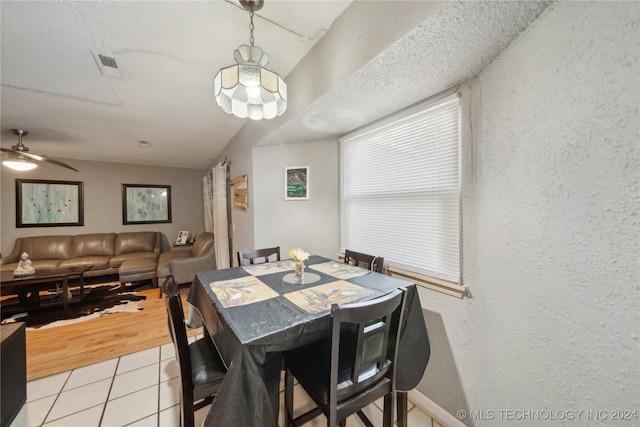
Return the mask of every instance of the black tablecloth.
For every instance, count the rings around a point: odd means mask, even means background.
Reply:
[[[282,296],[287,293],[335,281],[335,277],[316,271],[312,271],[320,276],[320,280],[310,284],[296,285],[285,282],[282,277],[291,272],[281,272],[259,276],[259,279],[278,293],[278,297],[242,306],[223,308],[208,283],[251,275],[241,267],[198,273],[191,287],[187,302],[197,309],[207,330],[214,341],[228,369],[227,373],[204,424],[208,427],[254,426],[259,427],[277,426],[279,405],[279,387],[282,358],[281,352],[301,346],[329,335],[330,315],[329,311],[313,314],[306,312]],[[418,384],[422,377],[430,355],[429,341],[416,286],[412,283],[370,271],[365,275],[346,280],[375,292],[365,299],[372,299],[398,288],[406,289],[407,295],[404,326],[402,331],[397,369],[396,384],[398,390],[410,390]],[[313,256],[304,263],[312,270],[313,265],[330,261],[325,257]]]

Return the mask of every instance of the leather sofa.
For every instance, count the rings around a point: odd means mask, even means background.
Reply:
[[[83,276],[90,277],[118,274],[121,266],[124,262],[144,258],[153,258],[155,262],[160,255],[162,246],[160,232],[145,231],[144,232],[103,233],[76,235],[35,236],[16,239],[12,252],[2,260],[2,271],[12,271],[17,268],[20,256],[24,252],[28,253],[34,268],[69,267],[93,266]]]
[[[194,243],[189,250],[189,247],[181,248],[187,250],[177,250],[164,252],[159,256],[157,271],[157,277],[158,283],[163,283],[165,278],[170,275],[173,275],[176,284],[192,283],[196,273],[216,269],[214,250],[214,234],[206,232],[198,235]]]

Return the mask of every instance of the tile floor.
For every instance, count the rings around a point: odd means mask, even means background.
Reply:
[[[143,426],[168,427],[179,426],[180,398],[178,372],[173,345],[169,344],[32,381],[27,384],[27,401],[10,427],[60,426],[65,427],[99,427]],[[440,427],[431,418],[410,402],[408,424],[413,427]],[[365,412],[376,426],[382,423],[381,401],[366,408]],[[296,386],[294,401],[300,412],[305,410],[312,404],[304,392]],[[206,416],[209,406],[196,412],[196,426],[200,426]],[[326,418],[321,416],[306,425],[310,427],[326,426]],[[363,426],[355,415],[347,419],[347,426]],[[282,426],[282,408],[279,414]]]

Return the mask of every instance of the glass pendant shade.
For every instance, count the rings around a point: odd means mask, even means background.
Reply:
[[[238,64],[219,70],[214,80],[214,87],[217,104],[225,111],[240,118],[249,118],[254,120],[269,119],[282,115],[285,111],[287,106],[287,87],[281,76],[263,67],[268,63],[268,56],[260,47],[243,45],[234,52],[234,58]]]

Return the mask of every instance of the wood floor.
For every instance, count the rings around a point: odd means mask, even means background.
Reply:
[[[150,348],[171,342],[167,322],[167,315],[164,300],[159,297],[159,291],[156,287],[137,290],[148,298],[141,303],[142,311],[135,313],[115,313],[75,324],[42,330],[26,331],[27,363],[27,380],[29,381]],[[189,287],[180,289],[182,297],[185,301]],[[202,332],[202,328],[188,331],[190,336]],[[188,304],[183,303],[184,309],[188,310]]]

